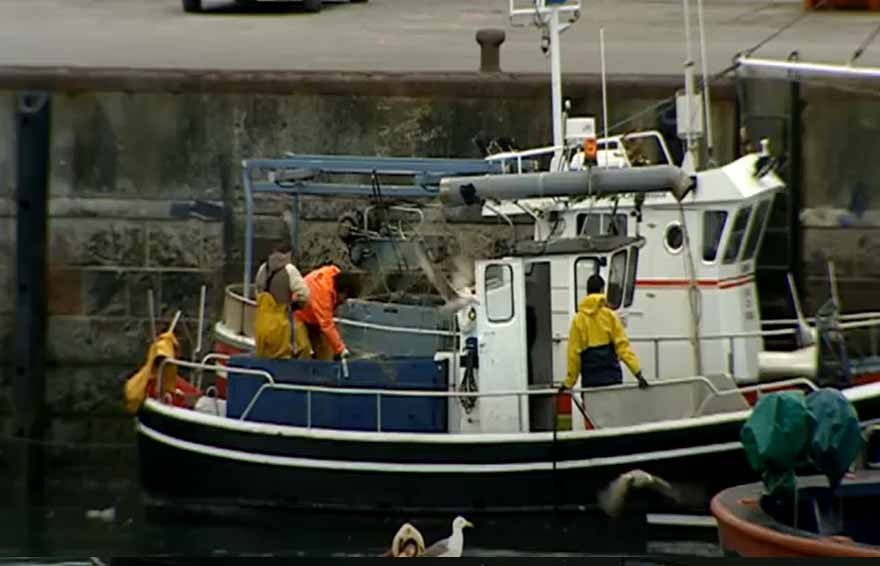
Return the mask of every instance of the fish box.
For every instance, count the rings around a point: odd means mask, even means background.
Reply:
[[[358,394],[293,390],[283,388],[290,385],[302,385],[335,388],[374,390],[447,391],[447,363],[429,358],[395,358],[349,361],[347,378],[341,363],[309,360],[277,360],[247,356],[234,356],[227,366],[267,371],[279,387],[263,389],[245,420],[288,425],[345,430],[400,432],[447,432],[447,397],[398,396],[372,393]],[[269,382],[263,377],[229,371],[228,384],[227,417],[240,418],[263,385]]]

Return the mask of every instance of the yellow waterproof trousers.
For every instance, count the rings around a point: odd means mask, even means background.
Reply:
[[[270,293],[263,292],[258,295],[256,300],[257,304],[255,323],[256,356],[275,359],[287,359],[291,358],[293,351],[291,344],[290,322],[287,308],[283,305],[279,305],[274,299]]]
[[[297,359],[314,359],[328,361],[334,360],[334,351],[330,342],[317,326],[309,325],[294,317],[294,336],[295,348],[294,357]]]

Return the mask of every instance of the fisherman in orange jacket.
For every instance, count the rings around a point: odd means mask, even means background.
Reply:
[[[339,268],[333,265],[327,265],[314,270],[306,275],[304,279],[309,289],[309,297],[306,305],[294,313],[294,358],[299,359],[338,360],[348,356],[348,351],[340,335],[333,318],[335,309],[357,293],[354,279],[349,274],[342,274]]]

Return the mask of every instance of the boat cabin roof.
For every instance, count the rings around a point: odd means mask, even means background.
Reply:
[[[602,254],[607,254],[619,249],[633,246],[640,247],[645,243],[644,237],[635,237],[608,235],[593,235],[568,238],[561,238],[550,241],[525,240],[516,242],[511,250],[504,254],[505,256],[526,257],[563,254],[579,254],[583,253]]]

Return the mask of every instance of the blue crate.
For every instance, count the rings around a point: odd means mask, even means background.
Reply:
[[[227,414],[230,418],[240,418],[250,401],[266,381],[261,377],[233,372],[235,367],[265,370],[271,374],[277,383],[366,389],[443,391],[447,389],[446,362],[436,362],[431,358],[391,358],[379,360],[355,360],[348,363],[349,371],[347,379],[343,374],[340,363],[308,360],[276,360],[244,356],[235,356],[229,360]],[[327,393],[311,393],[311,426],[318,428],[371,431],[377,430],[377,396],[373,394],[356,395]],[[381,396],[382,430],[400,432],[447,432],[447,397],[403,397]],[[308,410],[305,392],[277,390],[263,391],[246,420],[306,427]]]

